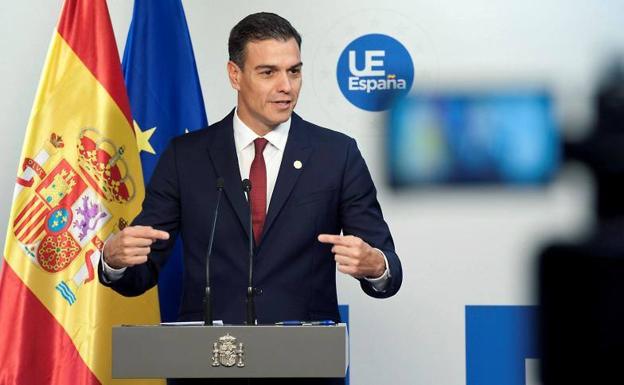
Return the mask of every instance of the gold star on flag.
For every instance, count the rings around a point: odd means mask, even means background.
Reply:
[[[156,154],[153,148],[149,142],[149,140],[153,134],[157,127],[153,127],[144,131],[140,127],[136,121],[133,121],[134,125],[134,129],[136,134],[136,138],[139,151],[144,151],[152,154]]]

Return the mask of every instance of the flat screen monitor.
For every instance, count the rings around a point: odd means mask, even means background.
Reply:
[[[526,185],[543,185],[551,181],[560,164],[561,150],[560,138],[553,112],[553,103],[549,93],[543,90],[499,89],[453,92],[433,92],[412,94],[395,103],[389,114],[388,159],[390,182],[394,187],[464,184]]]

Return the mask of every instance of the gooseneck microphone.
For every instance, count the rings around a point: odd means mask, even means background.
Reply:
[[[224,180],[222,177],[218,177],[216,183],[217,195],[216,202],[208,246],[206,257],[206,283],[205,294],[203,303],[204,307],[204,326],[213,325],[210,279],[210,263],[214,240],[216,226],[222,193],[224,188]]]
[[[254,244],[252,214],[252,205],[250,193],[252,187],[249,179],[243,179],[242,184],[243,190],[247,196],[247,198],[249,205],[249,272],[247,294],[246,325],[256,325],[255,303],[254,300],[253,277],[253,250]]]

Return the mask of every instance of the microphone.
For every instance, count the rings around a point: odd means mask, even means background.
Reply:
[[[253,276],[253,248],[254,246],[252,214],[252,205],[250,193],[252,187],[249,179],[243,179],[242,184],[243,190],[247,196],[247,198],[249,205],[249,275],[247,293],[246,325],[255,325],[256,323],[255,305],[254,301]]]
[[[214,240],[216,226],[222,193],[224,188],[224,180],[222,177],[218,177],[216,182],[217,196],[215,208],[207,252],[206,259],[206,284],[204,300],[204,326],[213,325],[212,308],[210,281],[210,262]]]

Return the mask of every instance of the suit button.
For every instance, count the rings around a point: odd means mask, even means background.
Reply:
[[[262,295],[263,294],[263,290],[260,288],[254,288],[254,292],[256,296]]]

